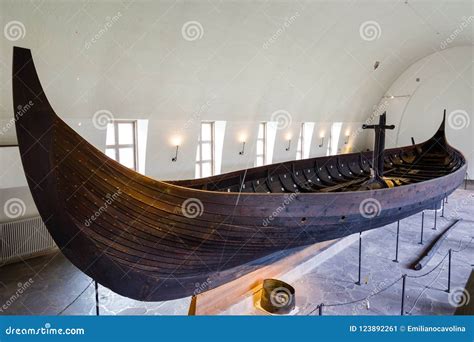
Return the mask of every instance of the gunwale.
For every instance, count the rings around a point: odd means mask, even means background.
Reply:
[[[108,157],[85,140],[56,115],[42,88],[29,49],[14,48],[13,88],[15,108],[33,95],[40,102],[24,115],[16,115],[17,134],[25,172],[37,207],[50,233],[65,255],[82,271],[117,293],[139,300],[167,300],[192,295],[195,282],[206,282],[212,277],[210,289],[234,279],[248,270],[245,266],[273,253],[376,228],[430,207],[455,189],[462,181],[467,166],[461,153],[447,144],[443,124],[433,138],[423,143],[406,147],[410,151],[421,149],[431,142],[431,149],[440,144],[463,164],[454,172],[428,180],[386,189],[339,192],[299,192],[294,201],[267,226],[262,225],[262,219],[269,216],[285,197],[293,193],[225,192],[194,188],[170,181],[156,180],[128,169]],[[252,168],[245,171],[253,173],[284,166],[291,175],[296,162],[314,169],[317,163],[332,160],[337,171],[341,162],[349,164],[351,160],[369,160],[370,152],[364,152],[287,162],[259,168]],[[124,195],[89,226],[85,226],[83,221],[110,192],[121,186]],[[361,217],[359,203],[366,198],[375,198],[382,206],[381,215],[370,219]],[[203,211],[200,216],[188,218],[179,210],[184,200],[194,197],[203,203]],[[74,143],[81,148],[77,155],[87,161],[79,163],[71,157],[67,147],[68,143]],[[78,192],[73,189],[91,175],[98,175]],[[387,156],[402,156],[403,148],[387,149]],[[232,177],[244,171],[236,171],[215,177]],[[123,281],[123,268],[127,271],[127,281]],[[44,144],[46,150],[42,149],[34,139]],[[435,137],[439,138],[437,143],[432,143]],[[142,216],[138,215],[141,210],[145,210]],[[156,287],[164,290],[158,293]]]

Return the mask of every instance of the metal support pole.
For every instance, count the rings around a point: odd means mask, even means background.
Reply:
[[[422,213],[421,228],[421,235],[419,244],[423,245],[423,238],[424,222],[424,210]]]
[[[442,203],[442,210],[441,217],[445,217],[444,216],[445,202],[443,198]]]
[[[408,275],[404,274],[402,277],[402,291],[401,308],[401,316],[405,315],[404,314],[404,306],[405,294],[406,276]]]
[[[450,196],[446,196],[445,201],[446,205],[448,202],[448,197]]]
[[[394,260],[392,261],[398,263],[398,257],[399,241],[399,233],[400,221],[397,221],[397,230],[396,247],[396,255]]]
[[[436,230],[437,228],[437,209],[435,205],[434,210],[434,215],[435,213],[434,222],[434,227],[431,229]]]
[[[450,291],[451,285],[450,287],[451,281],[451,263],[452,253],[452,249],[449,249],[448,262],[448,287],[447,292],[450,293]]]
[[[322,312],[323,306],[325,304],[321,303],[318,308],[319,310],[318,309],[319,313],[319,316],[322,316]]]
[[[96,316],[99,316],[99,298],[98,285],[97,281],[93,282],[95,283],[95,295],[96,311]]]
[[[359,259],[358,276],[358,281],[354,284],[361,285],[361,261],[362,243],[362,234],[360,231],[359,238]]]

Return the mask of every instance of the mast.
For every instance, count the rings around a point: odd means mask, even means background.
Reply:
[[[392,130],[396,127],[393,125],[386,125],[386,111],[379,117],[379,125],[363,125],[362,129],[375,129],[375,138],[373,154],[373,166],[374,174],[373,178],[380,180],[382,180],[384,168],[384,161],[385,139],[385,130],[388,129]]]

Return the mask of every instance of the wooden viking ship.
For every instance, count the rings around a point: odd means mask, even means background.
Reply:
[[[78,268],[101,284],[122,295],[138,300],[155,301],[168,300],[194,295],[197,284],[206,291],[241,276],[243,272],[234,272],[241,266],[273,253],[341,237],[379,227],[436,206],[462,183],[466,170],[466,161],[462,154],[447,143],[443,123],[434,136],[425,142],[401,148],[379,149],[374,158],[372,151],[278,163],[196,180],[174,181],[160,181],[149,178],[119,164],[87,142],[55,114],[42,88],[29,49],[13,48],[13,92],[17,135],[24,171],[35,202],[42,219],[63,254]],[[32,103],[26,111],[17,109]]]

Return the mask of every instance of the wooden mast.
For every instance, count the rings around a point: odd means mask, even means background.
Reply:
[[[362,129],[375,129],[375,138],[373,156],[373,167],[374,173],[373,178],[377,181],[382,181],[383,174],[384,168],[384,161],[385,139],[385,130],[388,129],[392,130],[396,127],[393,125],[386,125],[386,111],[379,117],[379,125],[363,125]]]

